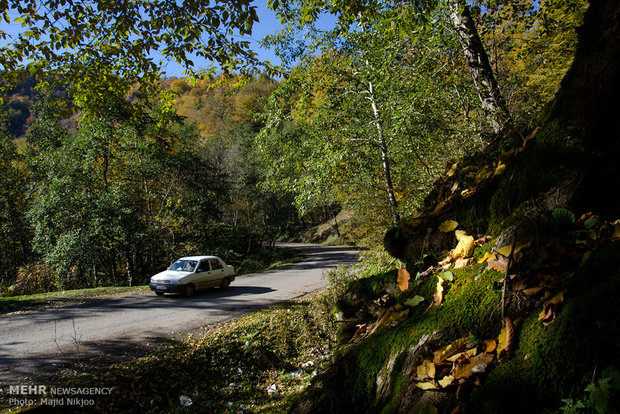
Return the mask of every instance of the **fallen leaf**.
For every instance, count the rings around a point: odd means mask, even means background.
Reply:
[[[436,368],[434,363],[431,360],[425,359],[416,367],[416,377],[420,379],[427,378],[434,379],[436,372]]]
[[[482,257],[478,259],[477,263],[483,263],[489,259],[492,255],[491,253],[487,251]]]
[[[494,354],[484,352],[471,358],[464,359],[456,362],[453,371],[453,375],[455,379],[462,378],[466,378],[474,374],[479,374],[485,372],[488,366],[492,363],[494,359]]]
[[[445,388],[453,384],[455,378],[451,375],[449,375],[445,377],[438,381],[438,384],[442,387],[440,388]]]
[[[539,286],[535,287],[524,289],[521,291],[526,295],[531,296],[536,294],[540,292],[540,291],[545,288],[542,286]]]
[[[471,259],[472,258],[460,258],[455,261],[454,269],[460,269],[466,267]]]
[[[455,235],[458,241],[456,248],[452,251],[452,255],[465,258],[466,257],[470,257],[473,253],[475,245],[474,240],[472,236],[468,235],[462,230],[456,230]]]
[[[476,175],[475,179],[476,183],[479,183],[491,177],[492,173],[488,167],[488,165],[485,165],[481,171]]]
[[[546,326],[553,321],[556,317],[559,306],[564,300],[564,295],[565,291],[561,291],[554,296],[550,299],[544,304],[543,309],[539,315],[538,321],[542,321],[544,326]]]
[[[450,232],[454,230],[458,227],[458,222],[457,222],[453,220],[447,220],[443,222],[442,222],[439,227],[439,231],[445,233]]]
[[[448,271],[446,271],[442,273],[438,276],[443,280],[452,282],[454,280],[454,276],[452,272]]]
[[[461,184],[458,181],[454,182],[454,183],[451,188],[451,193],[453,193],[459,188],[459,184]],[[450,229],[449,231],[451,231]]]
[[[465,348],[469,340],[473,338],[472,333],[458,339],[445,347],[438,350],[434,352],[433,362],[436,364],[440,364],[441,362],[454,355],[458,353]]]
[[[416,383],[415,386],[424,390],[431,390],[438,389],[438,388],[434,383],[430,382],[418,382],[420,383]]]
[[[485,349],[484,352],[489,353],[490,353],[496,350],[497,346],[497,341],[495,340],[489,340],[484,342]]]
[[[514,339],[514,327],[512,321],[507,317],[505,317],[503,323],[503,327],[498,338],[498,343],[496,351],[497,351],[498,359],[503,352],[505,352],[506,356],[510,356],[512,350]]]
[[[503,247],[495,250],[495,252],[500,254],[506,257],[509,257],[512,249],[512,244]],[[527,248],[531,246],[531,242],[526,242],[528,243],[519,244],[515,246],[514,253],[512,254],[516,255],[521,249]]]
[[[444,266],[444,265],[452,263],[455,259],[452,255],[449,255],[445,257],[445,258],[438,262],[438,266]]]
[[[614,233],[611,239],[614,240],[620,239],[620,220],[617,220],[611,223],[612,224],[614,225]]]
[[[424,297],[417,295],[413,297],[404,302],[405,305],[413,307],[417,306],[419,304],[425,300]]]
[[[449,177],[453,176],[455,173],[457,169],[458,165],[458,163],[454,163],[451,167],[450,170],[445,174]]]
[[[408,271],[404,268],[403,267],[399,267],[398,271],[398,275],[397,282],[399,287],[401,291],[405,291],[408,289],[409,285],[410,275]]]
[[[488,261],[488,268],[495,270],[502,273],[505,273],[507,269],[508,263],[508,258],[502,255],[496,256],[498,255],[493,254],[491,258]]]
[[[440,277],[438,275],[438,281],[436,286],[436,290],[434,294],[434,298],[433,303],[429,306],[431,307],[440,305],[443,299],[443,293],[444,289],[442,285],[444,280]]]
[[[495,170],[493,175],[496,176],[501,174],[505,171],[506,167],[506,165],[501,161],[499,161],[497,166]]]
[[[466,351],[458,353],[448,358],[446,358],[447,361],[454,362],[460,358],[462,359],[464,358],[468,358],[474,356],[476,353],[476,348],[473,348]]]

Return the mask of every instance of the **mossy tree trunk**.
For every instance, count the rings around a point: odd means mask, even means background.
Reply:
[[[616,0],[590,0],[590,6],[579,33],[580,39],[572,66],[566,75],[547,118],[548,122],[557,121],[566,133],[564,139],[570,144],[579,147],[583,154],[582,161],[574,168],[581,168],[584,178],[575,199],[574,208],[580,210],[594,210],[610,216],[620,216],[620,204],[612,201],[619,189],[620,167],[617,158],[620,151],[620,117],[617,109],[620,98],[620,3]]]

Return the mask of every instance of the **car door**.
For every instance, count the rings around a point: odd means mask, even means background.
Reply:
[[[210,286],[210,280],[211,272],[208,258],[199,261],[196,271],[195,284],[197,289],[202,289]]]
[[[213,258],[209,260],[211,266],[213,279],[215,285],[219,285],[219,284],[224,277],[227,276],[226,272],[223,265],[221,264],[219,260]]]

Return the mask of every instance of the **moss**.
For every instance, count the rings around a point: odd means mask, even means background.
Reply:
[[[455,277],[454,281],[446,284],[447,288],[443,304],[427,310],[424,304],[411,309],[408,319],[398,326],[379,330],[371,339],[364,341],[349,351],[347,356],[350,374],[351,367],[355,366],[355,377],[347,376],[346,383],[338,385],[336,393],[332,398],[339,400],[336,412],[344,411],[353,404],[366,410],[371,406],[371,412],[395,412],[402,394],[408,389],[409,376],[401,372],[406,356],[406,350],[417,343],[423,334],[429,334],[436,331],[444,332],[443,342],[447,343],[470,332],[480,337],[489,337],[496,336],[499,330],[499,315],[493,313],[501,297],[501,293],[492,287],[497,280],[502,277],[498,272],[486,270],[484,264],[477,264],[463,269],[452,270]],[[390,377],[393,391],[388,401],[375,401],[377,376],[386,365],[391,354],[399,350],[403,351],[396,359]],[[437,278],[433,276],[420,285],[414,292],[427,298],[427,305],[435,290]],[[354,397],[355,402],[346,400]]]
[[[620,243],[616,242],[601,249],[592,255],[587,265],[575,274],[567,283],[565,301],[556,319],[546,327],[537,321],[542,305],[533,311],[524,321],[519,330],[518,349],[513,357],[493,370],[485,384],[473,394],[473,400],[479,410],[487,412],[498,410],[500,406],[504,412],[537,412],[545,408],[557,408],[562,398],[569,396],[576,386],[583,387],[591,379],[592,371],[597,367],[619,365],[620,337],[620,316],[617,311],[620,294],[620,276],[617,271],[620,260]],[[510,405],[506,406],[505,401],[513,401]]]
[[[545,194],[551,189],[556,187],[575,174],[575,167],[582,161],[582,152],[577,148],[571,147],[570,141],[565,138],[560,127],[555,123],[548,123],[544,129],[540,130],[534,139],[528,142],[525,148],[517,157],[505,173],[490,201],[489,210],[490,215],[488,231],[492,234],[497,234],[523,216],[528,207],[527,203]]]

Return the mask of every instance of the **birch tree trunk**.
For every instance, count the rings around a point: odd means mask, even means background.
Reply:
[[[463,0],[449,0],[450,16],[465,55],[472,78],[488,122],[497,135],[511,124],[511,117],[490,64],[489,59],[479,35],[468,6]]]
[[[383,177],[390,206],[393,224],[398,224],[400,217],[398,213],[398,204],[395,196],[393,184],[391,176],[391,168],[389,158],[389,150],[387,141],[384,135],[380,117],[380,115],[375,96],[373,83],[369,81],[367,85],[368,89],[368,96],[373,112],[373,122],[375,125],[377,130],[378,144],[381,151]],[[365,63],[369,66],[368,62]]]

